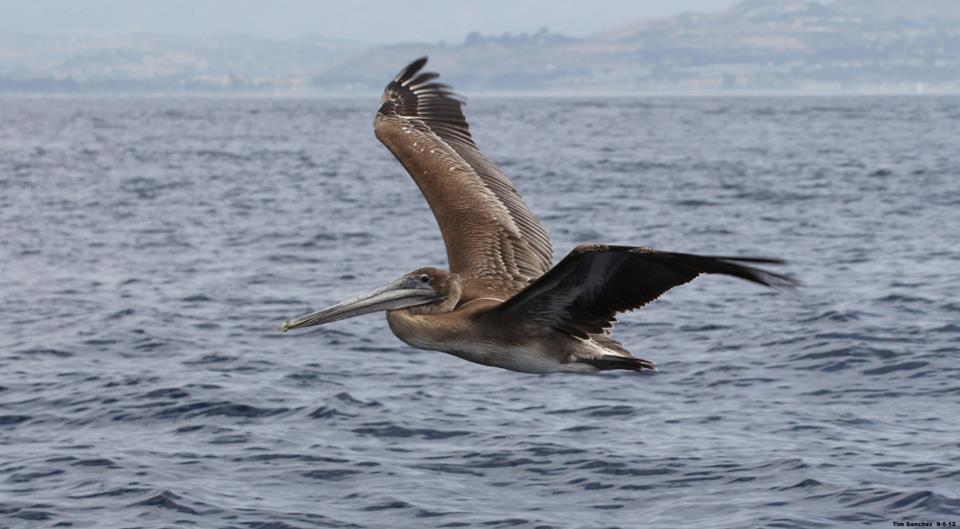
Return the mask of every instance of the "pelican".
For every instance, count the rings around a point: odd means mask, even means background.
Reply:
[[[427,267],[415,270],[367,294],[337,304],[323,310],[283,322],[280,331],[315,326],[378,311],[387,311],[387,322],[398,339],[415,348],[445,352],[471,362],[526,373],[574,372],[587,373],[616,369],[637,370],[656,369],[653,362],[633,356],[611,333],[616,314],[645,306],[669,290],[704,274],[724,274],[769,287],[789,287],[795,283],[790,277],[751,266],[757,264],[782,264],[781,259],[705,256],[654,250],[650,248],[597,244],[579,245],[552,268],[552,245],[544,228],[506,177],[476,146],[462,110],[464,102],[450,86],[435,81],[439,74],[421,72],[427,61],[425,56],[409,64],[385,88],[374,122],[375,134],[411,175],[433,212],[445,245],[450,270]]]

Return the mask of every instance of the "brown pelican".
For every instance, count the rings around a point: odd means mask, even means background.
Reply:
[[[437,73],[420,73],[427,61],[424,56],[407,66],[386,86],[374,123],[376,137],[392,152],[416,182],[436,217],[446,248],[450,271],[429,267],[419,269],[367,294],[283,323],[281,330],[319,325],[376,311],[386,311],[390,328],[402,341],[416,348],[446,352],[472,362],[530,373],[565,372],[591,373],[611,369],[654,369],[653,362],[635,357],[610,335],[616,313],[640,308],[668,291],[703,274],[724,274],[768,286],[784,288],[795,283],[791,278],[750,266],[757,263],[780,264],[780,259],[705,256],[659,251],[648,248],[595,244],[578,246],[551,269],[552,249],[547,233],[508,180],[475,145],[462,110],[463,102],[448,85],[436,82]]]

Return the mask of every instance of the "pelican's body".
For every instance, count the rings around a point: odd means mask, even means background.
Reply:
[[[396,336],[412,347],[445,352],[471,362],[520,372],[543,373],[556,371],[589,372],[597,371],[596,367],[575,360],[581,357],[593,357],[613,352],[607,351],[592,340],[578,339],[559,332],[546,332],[539,335],[526,333],[521,326],[506,325],[491,316],[501,301],[480,299],[474,301],[455,311],[437,314],[418,314],[408,309],[394,310],[387,312],[387,321]]]
[[[450,270],[420,268],[368,294],[284,323],[281,330],[317,325],[376,311],[386,310],[392,332],[411,347],[445,352],[475,363],[532,373],[567,372],[589,373],[610,369],[653,370],[653,363],[633,356],[610,335],[617,313],[642,307],[668,290],[705,273],[726,274],[768,286],[789,286],[793,280],[744,263],[780,263],[774,259],[702,256],[658,251],[642,247],[581,245],[551,268],[552,249],[546,232],[505,176],[476,147],[462,112],[462,101],[445,85],[433,82],[437,74],[419,72],[426,63],[425,57],[408,65],[386,88],[375,121],[375,133],[410,173],[436,216],[447,251]]]

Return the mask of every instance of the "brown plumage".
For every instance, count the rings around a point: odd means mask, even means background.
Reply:
[[[450,270],[460,275],[467,297],[490,295],[509,296],[549,269],[552,257],[552,248],[546,232],[512,185],[496,166],[479,151],[472,138],[462,110],[463,102],[444,84],[433,82],[437,73],[419,73],[427,58],[421,58],[407,66],[385,89],[374,123],[375,135],[401,162],[416,182],[436,217],[446,247]]]
[[[374,123],[375,133],[413,177],[435,215],[445,244],[450,270],[423,267],[371,293],[284,323],[281,330],[322,324],[378,310],[387,310],[389,326],[400,339],[414,347],[443,351],[476,363],[527,372],[593,372],[610,369],[653,369],[654,363],[634,357],[610,335],[616,314],[643,307],[672,288],[688,282],[702,274],[723,274],[771,287],[790,287],[797,283],[789,277],[750,266],[757,264],[782,264],[781,260],[750,257],[718,257],[659,251],[642,247],[581,245],[551,269],[552,248],[546,232],[505,176],[477,149],[462,111],[463,102],[449,86],[436,82],[436,73],[420,73],[427,59],[421,58],[407,66],[386,87]]]

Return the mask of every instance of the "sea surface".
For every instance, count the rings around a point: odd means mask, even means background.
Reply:
[[[328,99],[132,98],[0,98],[0,528],[29,528],[601,528],[894,527],[893,522],[960,522],[960,98],[921,97],[623,98],[474,98],[466,108],[478,145],[508,174],[553,238],[557,260],[578,243],[605,242],[698,253],[783,257],[783,270],[805,283],[796,293],[772,291],[726,277],[703,277],[638,312],[623,315],[615,336],[637,355],[658,362],[658,373],[609,372],[591,376],[518,374],[407,347],[392,335],[381,313],[282,336],[280,321],[361,293],[421,266],[445,266],[443,246],[430,211],[407,174],[371,133],[377,98]]]

